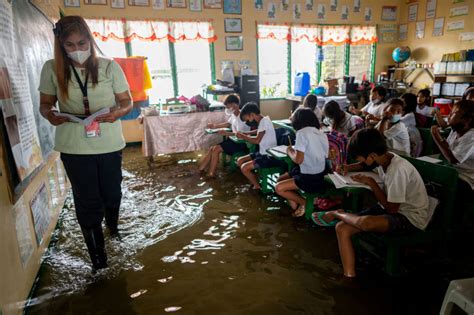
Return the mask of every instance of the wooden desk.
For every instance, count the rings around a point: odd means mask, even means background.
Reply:
[[[207,134],[205,130],[209,122],[214,124],[226,122],[226,116],[224,112],[197,112],[178,115],[156,116],[145,116],[143,119],[144,130],[143,155],[149,157],[160,154],[166,154],[184,152],[188,152],[205,149],[222,141],[222,136],[215,134]]]

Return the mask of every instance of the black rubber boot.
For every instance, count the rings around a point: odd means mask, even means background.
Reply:
[[[111,236],[121,241],[121,238],[119,233],[118,226],[119,209],[117,208],[106,208],[105,211],[105,220],[108,232],[109,232],[110,236]]]
[[[91,260],[93,268],[93,272],[108,267],[107,260],[107,256],[105,250],[104,238],[102,228],[103,227],[99,226],[94,228],[81,228],[88,250]]]

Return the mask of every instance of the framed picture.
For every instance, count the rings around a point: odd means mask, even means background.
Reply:
[[[240,18],[226,18],[224,19],[225,23],[225,32],[228,33],[241,33],[242,31],[242,19]]]
[[[152,0],[152,6],[153,10],[164,10],[165,8],[165,0]]]
[[[151,5],[149,4],[149,0],[128,0],[128,5],[131,6],[143,6],[143,7]]]
[[[190,11],[192,11],[197,12],[202,11],[202,0],[189,0],[189,7]]]
[[[111,0],[111,6],[112,8],[116,8],[120,9],[125,8],[125,0]]]
[[[223,10],[224,14],[242,14],[242,5],[241,0],[224,0],[224,8]]]
[[[80,7],[80,0],[64,0],[64,6],[67,7]]]
[[[207,9],[222,9],[222,0],[204,0],[204,8]]]
[[[227,36],[225,37],[226,45],[226,50],[229,51],[236,51],[243,50],[243,37],[241,36]]]
[[[397,15],[397,6],[383,6],[382,9],[382,13],[381,20],[386,21],[396,21]]]
[[[167,0],[167,7],[170,8],[185,8],[187,7],[186,2],[186,0]]]
[[[84,0],[84,4],[91,5],[107,5],[107,0]]]

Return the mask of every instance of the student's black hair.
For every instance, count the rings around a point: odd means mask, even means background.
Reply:
[[[332,100],[333,101],[330,101],[324,105],[324,115],[329,118],[333,120],[337,129],[342,121],[344,120],[345,116],[345,112],[341,110],[340,106],[337,102]]]
[[[470,120],[469,128],[474,128],[474,101],[470,100],[462,100],[455,103],[454,106],[458,107],[461,112],[462,112],[462,116],[461,117],[466,120]]]
[[[244,119],[243,117],[252,113],[259,115],[260,114],[260,110],[258,106],[255,102],[247,102],[243,107],[241,110],[240,115],[241,120],[245,120]]]
[[[381,155],[387,152],[388,148],[385,140],[381,133],[377,130],[372,128],[365,128],[356,131],[352,136],[348,145],[348,152],[351,157],[355,159],[359,156],[366,158],[372,153],[376,153],[377,155]]]
[[[467,88],[463,94],[462,99],[462,100],[466,100],[471,96],[474,94],[474,86],[470,86],[472,87]]]
[[[299,108],[293,113],[292,118],[292,124],[293,128],[297,131],[306,127],[314,127],[318,129],[320,128],[320,124],[318,119],[314,112],[314,111],[309,108]]]
[[[316,108],[318,101],[317,96],[313,94],[308,94],[304,99],[303,103],[303,107],[305,108],[309,108],[314,111]]]
[[[238,105],[240,104],[240,100],[238,96],[234,94],[231,94],[226,97],[224,101],[224,105],[232,104],[233,103]]]
[[[402,109],[403,110],[405,104],[401,98],[390,98],[387,103],[385,108],[387,108],[392,105],[400,106]]]
[[[419,91],[418,91],[417,95],[419,95],[421,94],[424,98],[425,96],[425,100],[424,104],[428,106],[429,106],[431,102],[430,97],[431,97],[431,93],[429,89],[423,89]]]
[[[383,98],[384,100],[387,94],[387,90],[382,86],[375,86],[372,90],[372,92],[377,92],[377,94]]]
[[[415,94],[411,93],[406,93],[401,96],[401,98],[405,104],[404,109],[404,113],[407,114],[412,112],[415,113],[416,111],[417,101],[417,97]]]

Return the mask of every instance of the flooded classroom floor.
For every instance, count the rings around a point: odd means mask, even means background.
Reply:
[[[429,266],[402,278],[391,278],[383,274],[378,266],[369,261],[359,262],[360,276],[355,282],[344,281],[341,276],[342,272],[334,230],[317,228],[303,219],[292,219],[287,205],[273,195],[264,196],[251,190],[245,179],[239,172],[229,173],[221,171],[217,179],[208,180],[196,171],[199,152],[158,157],[150,164],[141,154],[140,147],[129,147],[124,150],[123,175],[123,197],[120,222],[122,242],[105,236],[110,268],[92,276],[88,255],[74,212],[74,206],[70,197],[64,208],[50,247],[47,251],[26,314],[164,314],[168,313],[189,314],[437,314],[447,286],[452,275],[452,267]]]

